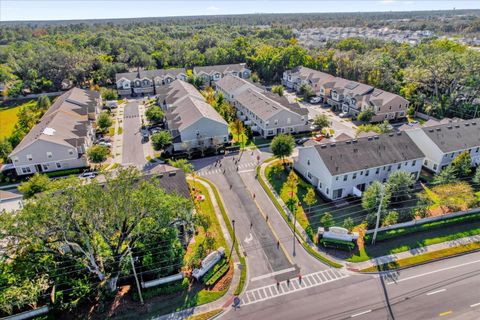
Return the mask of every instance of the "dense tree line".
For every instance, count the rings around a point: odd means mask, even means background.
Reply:
[[[256,19],[251,17],[219,17],[166,20],[162,22],[123,23],[48,25],[25,25],[0,28],[0,38],[6,43],[0,50],[0,82],[8,83],[8,94],[14,96],[24,92],[56,91],[67,85],[89,86],[94,85],[107,86],[114,83],[115,73],[143,69],[179,67],[191,68],[195,66],[247,62],[263,82],[278,83],[284,70],[303,65],[342,77],[367,83],[379,88],[398,93],[410,100],[413,108],[440,117],[449,116],[472,117],[474,113],[473,100],[479,95],[480,53],[449,40],[429,39],[415,46],[381,41],[351,38],[328,43],[325,49],[307,49],[297,44],[292,28],[295,24],[293,16],[286,15],[285,19],[291,19],[290,24],[266,26],[245,25],[240,19]],[[349,20],[363,21],[363,15]],[[307,22],[312,15],[305,15]]]

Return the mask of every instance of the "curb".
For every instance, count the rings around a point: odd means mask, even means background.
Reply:
[[[361,274],[380,274],[389,272],[394,271],[399,271],[416,267],[429,264],[432,263],[450,259],[474,253],[480,252],[480,249],[475,249],[473,250],[467,251],[443,257],[436,258],[410,265],[388,270],[375,272],[361,272],[361,270],[355,269],[349,269],[350,271],[355,272]],[[436,251],[431,251],[434,252]],[[403,259],[398,259],[401,260]]]

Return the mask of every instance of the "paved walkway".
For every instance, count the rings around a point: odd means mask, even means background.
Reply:
[[[199,314],[218,309],[229,310],[233,302],[234,296],[234,292],[237,287],[240,280],[240,275],[241,273],[240,268],[245,267],[240,265],[239,258],[235,252],[232,256],[234,263],[234,272],[232,281],[226,294],[217,300],[210,303],[190,308],[180,311],[158,317],[153,319],[160,320],[175,320],[184,319],[195,314]],[[232,248],[232,239],[229,233],[212,189],[209,184],[201,180],[196,180],[200,183],[207,189],[222,230],[229,249]]]
[[[480,242],[480,235],[476,235],[472,236],[466,237],[444,242],[414,249],[396,254],[387,255],[366,261],[357,263],[347,263],[347,267],[349,270],[356,271],[392,262],[399,260],[408,258],[416,256],[427,253],[449,248],[457,247],[458,246],[476,242]]]
[[[337,258],[327,254],[326,252],[319,250],[318,246],[311,240],[304,229],[297,220],[295,225],[296,229],[300,232],[301,236],[306,243],[314,250],[331,260],[337,263],[342,264],[346,263],[342,260],[337,259]],[[260,171],[260,175],[272,192],[276,199],[282,207],[289,217],[291,217],[291,213],[290,211],[284,202],[276,192],[270,184],[268,180],[265,175],[265,168],[272,162],[264,162],[261,166]],[[282,222],[286,223],[284,218]]]

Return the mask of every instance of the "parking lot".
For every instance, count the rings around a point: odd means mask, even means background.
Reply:
[[[298,98],[294,92],[289,92],[285,91],[284,94],[290,102],[298,101],[301,106],[306,108],[309,112],[309,119],[314,119],[317,115],[324,114],[328,117],[331,123],[330,127],[335,131],[334,135],[335,137],[343,133],[344,133],[352,137],[356,136],[356,132],[357,126],[348,118],[341,118],[334,112],[329,108],[320,103],[316,104],[312,104],[308,102]]]

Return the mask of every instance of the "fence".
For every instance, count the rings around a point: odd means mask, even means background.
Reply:
[[[473,209],[464,211],[460,211],[440,216],[425,218],[411,221],[403,223],[400,223],[389,226],[378,228],[378,232],[386,231],[401,228],[414,226],[436,221],[452,218],[465,215],[472,214],[480,212],[480,208]],[[366,230],[366,234],[370,234],[374,233],[374,229]]]
[[[10,101],[30,99],[35,99],[43,95],[50,97],[58,96],[64,93],[65,92],[60,91],[58,92],[51,92],[35,94],[21,95],[20,95],[16,97],[8,97],[6,98],[2,96],[0,97],[0,101]]]
[[[436,118],[423,113],[416,111],[415,114],[415,116],[421,119],[426,120],[430,120],[430,119],[438,121],[440,121]]]
[[[20,320],[29,319],[38,316],[48,313],[49,309],[48,305],[32,310],[13,315],[2,318],[2,320]]]

